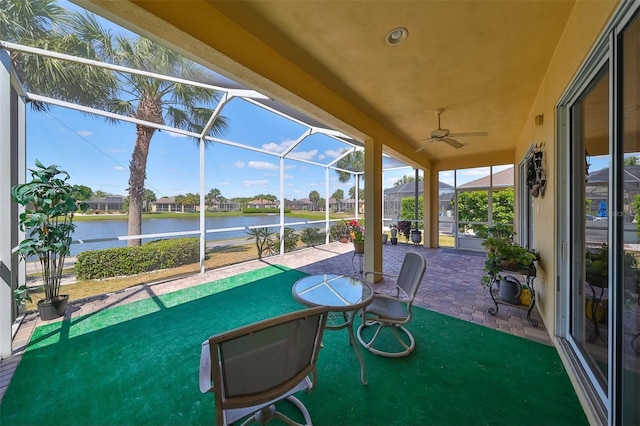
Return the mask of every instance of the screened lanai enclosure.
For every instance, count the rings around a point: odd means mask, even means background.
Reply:
[[[206,255],[217,243],[235,240],[251,242],[257,230],[267,230],[278,242],[273,251],[284,253],[288,229],[299,232],[312,227],[325,243],[336,240],[335,225],[345,219],[363,219],[363,142],[331,129],[322,123],[163,48],[149,58],[124,58],[112,52],[98,59],[95,51],[82,56],[64,53],[64,46],[49,46],[48,50],[1,40],[0,92],[2,128],[2,240],[11,242],[12,252],[3,257],[2,271],[14,287],[26,280],[25,264],[18,264],[14,248],[24,235],[17,226],[17,206],[10,204],[10,186],[25,182],[36,162],[58,165],[70,175],[70,181],[91,207],[87,214],[109,220],[76,220],[70,258],[86,251],[119,247],[171,238],[192,237],[200,239],[200,270],[204,272]],[[411,168],[385,154],[381,157],[384,168],[411,173]],[[128,46],[138,50],[151,42],[129,34]],[[245,209],[253,214],[212,216],[207,212],[234,211]],[[151,212],[184,213],[184,217],[152,218]],[[313,219],[295,215],[296,210],[322,212]]]

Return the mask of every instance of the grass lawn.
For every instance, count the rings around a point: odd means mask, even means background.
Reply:
[[[79,281],[75,283],[63,285],[60,294],[69,294],[69,300],[75,300],[97,295],[117,292],[127,288],[176,278],[182,276],[195,274],[199,272],[199,262],[175,268],[157,271],[131,276],[118,277],[96,280]],[[251,243],[218,247],[208,252],[205,261],[205,268],[208,270],[256,259],[257,255],[255,245],[252,241]],[[37,309],[36,302],[44,297],[44,293],[41,291],[29,292],[33,302],[27,302],[26,309],[31,310]]]

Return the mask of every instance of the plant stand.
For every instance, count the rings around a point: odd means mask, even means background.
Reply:
[[[364,252],[361,253],[359,252],[354,251],[352,258],[352,264],[354,269],[354,273],[360,275],[358,276],[362,277],[364,273]],[[356,257],[357,259],[357,264],[356,261]]]
[[[531,313],[535,305],[535,292],[533,282],[536,275],[536,269],[533,262],[528,269],[522,268],[511,268],[507,267],[498,269],[501,271],[510,272],[521,275],[525,277],[524,283],[525,287],[529,292],[531,297],[528,304],[513,304],[501,299],[499,295],[499,288],[500,284],[499,279],[499,274],[490,273],[491,277],[489,285],[489,293],[495,306],[488,309],[488,313],[494,316],[498,315],[499,305],[504,305],[527,310],[527,321],[534,327],[538,327],[538,320],[531,318]]]
[[[594,327],[593,333],[587,337],[587,341],[594,343],[600,339],[601,318],[606,316],[606,302],[603,306],[603,298],[605,294],[605,286],[607,285],[606,281],[603,283],[599,280],[588,275],[586,281],[591,291],[591,299],[587,298],[586,301],[585,313],[588,319]]]

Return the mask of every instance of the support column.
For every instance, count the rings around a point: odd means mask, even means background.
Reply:
[[[18,276],[17,274],[18,266],[17,258],[11,252],[13,246],[17,245],[18,236],[17,217],[17,211],[10,195],[12,185],[17,183],[18,170],[24,171],[24,102],[12,87],[10,72],[11,67],[9,57],[6,51],[0,50],[0,359],[9,358],[12,354],[12,324],[17,314],[13,296],[13,290],[17,285]]]
[[[439,175],[438,171],[432,168],[432,169],[425,171],[424,181],[424,191],[425,189],[424,199],[428,201],[429,204],[425,206],[424,218],[425,222],[425,233],[427,233],[426,228],[429,228],[428,239],[425,235],[425,244],[429,243],[428,247],[437,248],[439,245]]]
[[[382,271],[383,262],[382,249],[382,143],[371,140],[366,140],[365,145],[364,157],[365,163],[364,170],[365,186],[364,190],[365,206],[364,216],[365,220],[365,270],[370,271]],[[375,282],[382,278],[370,276]]]

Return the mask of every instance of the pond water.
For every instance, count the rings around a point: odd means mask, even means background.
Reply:
[[[75,221],[76,228],[73,237],[74,243],[71,247],[71,255],[73,256],[84,251],[127,246],[127,240],[120,241],[114,239],[127,235],[127,219],[123,219],[87,221]],[[209,217],[205,218],[205,229],[212,230],[243,227],[243,229],[217,232],[207,232],[206,237],[207,241],[241,238],[251,239],[244,227],[253,226],[269,226],[276,232],[280,215],[258,215]],[[189,231],[194,233],[190,235],[183,235],[174,237],[197,237],[199,230],[199,218],[195,217],[186,218],[159,218],[143,219],[142,226],[142,234],[154,234]],[[309,224],[309,219],[290,216],[286,216],[285,224],[305,222],[304,224],[292,225],[287,226],[298,230],[308,227],[315,227],[324,229],[324,223],[315,223]],[[143,238],[143,243],[161,238],[155,236],[150,238]]]

